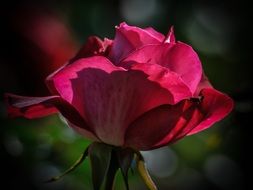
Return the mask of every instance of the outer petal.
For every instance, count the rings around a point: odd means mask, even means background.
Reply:
[[[79,73],[80,73],[84,70],[86,70],[95,69],[93,70],[100,69],[106,72],[106,73],[110,73],[116,70],[124,70],[124,69],[117,67],[113,66],[111,62],[107,59],[105,57],[99,56],[95,56],[93,57],[80,59],[73,63],[74,64],[66,65],[54,73],[49,76],[46,81],[49,88],[51,92],[57,93],[64,99],[75,107],[84,118],[86,117],[84,109],[84,100],[81,98],[83,97],[85,92],[81,90],[83,90],[84,82]],[[78,81],[78,83],[73,84],[73,81]]]
[[[203,89],[200,94],[203,98],[201,102],[196,104],[195,100],[190,109],[194,110],[191,117],[189,121],[185,118],[182,118],[182,122],[183,124],[177,126],[180,126],[178,131],[177,127],[174,130],[175,132],[170,133],[162,140],[153,147],[153,148],[157,148],[176,141],[182,138],[187,135],[191,135],[202,131],[210,127],[215,123],[219,121],[229,114],[232,111],[233,107],[233,100],[226,95],[225,95],[214,89],[210,88],[206,89]]]
[[[98,136],[103,142],[119,146],[123,145],[124,141],[125,128],[135,119],[147,111],[163,104],[168,104],[170,95],[168,91],[155,82],[149,80],[147,75],[141,71],[135,71],[133,70],[127,71],[122,68],[116,67],[108,60],[106,58],[98,56],[79,60],[71,65],[60,71],[50,79],[54,82],[54,84],[60,95],[72,104],[85,116],[90,126],[92,126]]]
[[[225,117],[233,108],[233,101],[227,96],[213,89],[204,89],[201,94],[203,96],[203,100],[199,103],[198,100],[185,100],[173,106],[165,105],[154,109],[146,113],[133,122],[127,130],[126,133],[126,142],[125,146],[129,146],[137,149],[144,150],[148,150],[157,148],[168,144],[176,141],[184,137],[184,136],[193,134],[201,131],[210,127],[211,125]]]
[[[164,39],[165,37],[161,34],[157,32],[150,28],[146,29],[142,29],[134,26],[129,26],[125,23],[121,23],[119,27],[116,27],[116,35],[113,44],[111,52],[109,55],[110,59],[117,65],[122,58],[123,58],[131,52],[143,46],[143,45],[152,44],[157,44],[161,43]]]
[[[159,142],[169,134],[177,124],[179,119],[180,119],[187,108],[187,105],[188,101],[183,101],[175,105],[163,105],[159,107],[153,109],[147,112],[134,121],[128,128],[126,132],[125,139],[125,146],[134,148],[138,150],[148,150],[152,148],[156,144]]]
[[[178,43],[174,44],[170,43],[166,43],[158,45],[148,45],[141,48],[133,52],[120,63],[120,66],[127,68],[134,62],[145,63],[158,64],[163,66],[178,74],[182,79],[188,86],[193,94],[196,90],[197,86],[198,85],[202,75],[202,70],[201,63],[197,55],[193,49],[189,46],[183,43]]]
[[[38,97],[29,97],[19,96],[11,94],[6,94],[5,97],[7,105],[9,117],[19,117],[21,116],[30,119],[38,118],[53,114],[59,112],[66,118],[68,122],[75,126],[74,128],[79,131],[83,131],[82,132],[81,134],[88,138],[92,140],[96,140],[97,139],[92,133],[84,120],[76,110],[76,109],[64,100],[58,96]]]
[[[231,98],[224,94],[214,89],[210,88],[206,89],[203,89],[200,94],[202,95],[204,99],[200,106],[201,112],[205,113],[205,116],[199,125],[193,128],[187,135],[191,135],[199,132],[203,130],[204,130],[212,125],[216,122],[222,119],[232,111],[234,104],[233,100]]]
[[[191,97],[191,91],[181,78],[175,73],[166,68],[156,64],[148,64],[136,63],[138,64],[134,64],[131,68],[131,70],[137,70],[142,71],[148,75],[149,80],[156,82],[166,89],[170,92],[171,96],[167,98],[170,100],[170,104],[175,104],[184,99]]]
[[[12,94],[5,94],[5,98],[7,106],[8,114],[11,117],[17,117],[22,116],[29,119],[38,118],[53,114],[58,112],[57,108],[52,104],[58,97],[57,96],[39,97],[28,97],[20,96]]]

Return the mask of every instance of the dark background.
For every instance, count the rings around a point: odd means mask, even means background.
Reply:
[[[251,80],[252,76],[252,23],[250,19],[252,15],[251,6],[243,1],[230,2],[218,1],[182,1],[142,0],[72,1],[65,0],[61,1],[5,1],[1,3],[0,12],[1,25],[0,36],[0,119],[1,123],[0,132],[1,186],[5,189],[91,189],[91,180],[89,164],[87,161],[75,172],[58,182],[44,185],[43,181],[65,169],[73,163],[89,143],[81,137],[74,133],[56,115],[37,120],[13,119],[7,119],[2,95],[7,92],[30,96],[41,96],[49,94],[43,82],[45,77],[73,56],[80,46],[91,35],[113,38],[115,26],[124,21],[131,25],[136,25],[142,27],[152,26],[158,31],[166,34],[170,26],[174,24],[176,38],[191,45],[199,55],[206,73],[213,85],[218,89],[230,95],[235,101],[235,107],[230,116],[204,132],[184,139],[172,146],[153,152],[144,153],[150,171],[157,184],[159,189],[181,190],[196,189],[252,189],[250,182],[250,175],[253,169],[252,164],[252,128],[253,92]],[[130,178],[130,188],[135,189],[146,189],[136,172]],[[123,189],[122,179],[119,174],[116,185],[118,189]]]

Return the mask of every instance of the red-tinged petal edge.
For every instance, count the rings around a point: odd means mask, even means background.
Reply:
[[[149,150],[161,147],[172,143],[182,138],[187,135],[191,135],[197,133],[210,127],[216,122],[220,120],[230,113],[233,107],[233,101],[227,96],[221,93],[214,89],[208,88],[210,89],[203,89],[201,92],[202,100],[197,98],[189,100],[184,100],[173,106],[169,105],[164,105],[149,111],[144,114],[133,122],[129,127],[126,132],[125,139],[125,146],[130,147],[141,150]]]
[[[81,134],[88,133],[85,136],[93,140],[93,139],[97,139],[92,133],[89,127],[81,116],[76,109],[67,102],[60,97],[58,96],[36,97],[30,97],[20,96],[12,94],[5,94],[5,100],[7,105],[8,115],[11,117],[24,117],[30,119],[39,118],[47,116],[56,113],[60,112],[67,120],[70,123],[75,126],[75,130],[76,129],[84,132]]]

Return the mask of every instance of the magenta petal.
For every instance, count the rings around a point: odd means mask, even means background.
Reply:
[[[189,109],[183,113],[174,129],[162,140],[160,142],[153,146],[153,148],[157,148],[168,144],[176,141],[182,138],[187,135],[191,135],[202,131],[212,126],[216,122],[220,121],[222,119],[230,113],[233,107],[233,103],[232,99],[214,89],[208,88],[210,89],[203,89],[200,95],[202,96],[203,100],[199,103],[195,101],[189,101]]]
[[[75,109],[75,108],[58,96],[36,97],[27,97],[10,94],[6,94],[5,97],[8,110],[8,115],[11,117],[24,117],[30,119],[38,118],[50,115],[56,113],[60,112],[66,119],[69,124],[71,124],[70,126],[74,128],[77,131],[86,137],[92,140],[97,140],[97,139],[91,131],[84,120],[80,115]]]
[[[206,88],[208,89],[203,89],[200,94],[203,96],[203,100],[201,104],[200,105],[200,109],[202,113],[204,113],[205,116],[198,126],[194,127],[187,135],[191,135],[199,132],[208,128],[216,122],[219,121],[229,114],[232,111],[234,104],[232,99],[226,95],[212,88]]]
[[[8,114],[11,117],[19,117],[21,116],[29,119],[38,118],[53,114],[58,112],[57,108],[52,104],[52,100],[53,102],[55,98],[59,98],[57,96],[39,97],[28,97],[20,96],[12,94],[6,94],[5,97],[6,102],[7,106]]]
[[[108,60],[103,57],[90,57],[92,58],[81,59],[61,70],[53,76],[51,78],[60,95],[73,105],[86,119],[89,124],[93,128],[97,135],[103,142],[119,146],[123,145],[125,130],[132,121],[147,111],[163,104],[169,104],[169,94],[167,90],[163,88],[157,83],[149,80],[147,75],[141,71],[133,70],[127,71],[122,68],[116,67]]]
[[[196,100],[184,100],[179,103],[175,105],[164,105],[156,108],[147,112],[135,120],[129,127],[126,132],[125,141],[125,146],[134,148],[142,150],[148,150],[158,148],[167,145],[176,141],[182,138],[187,135],[191,135],[197,133],[210,127],[216,122],[220,120],[230,113],[233,107],[233,101],[227,96],[215,90],[210,88],[211,89],[203,89],[200,96],[203,96],[203,100],[198,101]]]
[[[157,39],[158,41],[162,42],[165,38],[165,37],[162,33],[158,32],[153,28],[152,27],[148,27],[144,29],[142,29],[148,32],[149,34],[150,35]]]
[[[152,29],[150,28],[146,29],[142,29],[134,26],[129,26],[125,23],[121,23],[119,27],[116,28],[116,33],[111,52],[109,55],[110,59],[117,65],[120,61],[120,60],[126,56],[131,52],[145,45],[150,44],[158,44],[164,41],[160,39],[164,38],[163,34],[159,34]]]
[[[131,70],[137,70],[142,71],[148,75],[148,79],[157,83],[162,87],[168,90],[170,96],[168,96],[169,102],[169,104],[175,104],[182,100],[183,99],[191,97],[191,93],[189,88],[188,87],[180,77],[175,73],[166,68],[156,64],[146,64],[138,63],[140,64],[136,64],[132,65]]]
[[[57,93],[64,99],[75,107],[84,118],[85,118],[84,103],[82,97],[83,97],[85,92],[83,90],[82,92],[83,86],[83,79],[79,76],[78,72],[79,73],[85,69],[98,69],[102,68],[105,72],[109,73],[116,70],[121,70],[123,69],[113,66],[112,64],[107,58],[100,56],[94,56],[92,57],[80,59],[74,62],[73,64],[67,65],[62,68],[48,77],[46,81],[48,86],[49,87],[51,92]],[[77,81],[77,84],[76,82],[74,86],[72,81]],[[76,97],[81,97],[79,98]]]
[[[159,107],[153,109],[147,112],[135,120],[128,128],[126,132],[125,139],[125,144],[124,146],[133,148],[139,150],[150,150],[153,146],[159,142],[174,130],[177,124],[185,109],[185,102],[182,102],[174,106],[168,105],[163,105]]]
[[[185,44],[181,43],[172,44],[170,43],[165,43],[158,45],[148,45],[141,48],[133,52],[120,63],[120,66],[127,68],[134,62],[142,63],[147,64],[145,63],[158,64],[165,67],[178,74],[191,90],[193,95],[201,78],[202,74],[202,70],[201,63],[197,55],[191,47]]]
[[[147,79],[145,73],[138,71],[116,71],[109,74],[101,70],[91,69],[80,73],[80,77],[83,85],[82,91],[85,93],[80,97],[84,102],[85,111],[89,121],[95,129],[96,133],[99,137],[102,140],[106,143],[118,146],[123,146],[125,130],[132,121],[147,111],[153,108],[169,102],[169,95],[167,91],[159,86],[158,84]]]

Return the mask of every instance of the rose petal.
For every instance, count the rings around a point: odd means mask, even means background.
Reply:
[[[125,128],[135,119],[147,111],[163,104],[168,104],[170,95],[167,90],[163,88],[158,84],[149,80],[147,75],[141,71],[133,70],[127,71],[123,68],[115,67],[110,61],[103,57],[90,57],[92,58],[81,59],[61,70],[51,78],[54,82],[56,88],[63,98],[64,98],[76,107],[80,113],[82,113],[88,121],[89,125],[93,127],[97,135],[103,142],[119,146],[123,144],[124,140]]]
[[[187,106],[188,101],[183,101],[175,105],[163,105],[159,107],[153,109],[147,112],[138,118],[127,128],[125,138],[125,144],[124,146],[133,148],[139,150],[148,150],[150,149],[164,138],[174,129],[185,110]]]
[[[124,70],[121,68],[113,66],[111,62],[107,59],[105,57],[99,56],[92,56],[94,57],[87,58],[83,58],[76,61],[72,64],[68,65],[66,65],[60,69],[56,72],[52,74],[47,78],[46,82],[51,92],[57,93],[64,99],[75,107],[84,118],[85,118],[84,103],[82,98],[84,92],[80,90],[83,88],[83,82],[81,78],[77,81],[81,83],[79,84],[75,84],[78,86],[73,86],[72,81],[78,79],[79,76],[78,73],[85,69],[93,68],[94,69],[100,69],[100,68],[106,72],[109,73],[116,70]],[[73,92],[73,88],[78,91]],[[80,89],[78,90],[79,85]],[[76,98],[76,97],[80,97],[80,98]]]
[[[159,41],[162,42],[165,38],[165,37],[162,33],[158,32],[153,28],[152,27],[148,27],[142,30],[148,31],[147,32]]]
[[[161,87],[167,89],[170,94],[169,104],[175,104],[182,100],[183,99],[191,97],[191,93],[189,88],[188,87],[179,76],[175,73],[166,68],[156,64],[148,64],[136,63],[138,64],[134,64],[131,68],[131,70],[137,70],[142,71],[148,75],[148,79],[152,81],[156,82],[161,85]]]
[[[185,100],[175,105],[164,105],[147,112],[135,120],[129,127],[126,131],[125,142],[125,146],[134,148],[140,150],[148,150],[158,148],[167,145],[180,139],[187,135],[195,134],[201,131],[210,127],[211,125],[225,117],[231,110],[233,106],[232,100],[227,96],[213,89],[204,89],[201,94],[204,98],[201,102],[190,100]]]
[[[208,89],[203,89],[200,94],[202,95],[204,99],[203,100],[200,106],[201,112],[206,114],[205,115],[205,116],[199,125],[193,128],[187,135],[191,135],[199,132],[208,128],[216,122],[219,121],[229,114],[232,110],[234,106],[233,100],[228,96],[212,88],[206,88]]]
[[[22,116],[29,119],[38,118],[53,114],[58,112],[57,108],[52,104],[52,100],[53,102],[55,98],[59,98],[57,96],[39,97],[28,97],[20,96],[12,94],[5,94],[5,98],[7,106],[8,114],[11,117],[17,117]]]
[[[142,29],[134,26],[129,26],[125,23],[121,23],[119,27],[116,27],[116,33],[111,52],[110,52],[109,56],[113,63],[118,64],[122,58],[123,58],[131,52],[143,46],[143,45],[152,44],[158,44],[162,42],[161,38],[165,39],[164,38],[163,34],[158,34],[158,32],[154,32],[154,30],[150,28],[146,29]]]
[[[191,47],[181,42],[175,44],[167,43],[157,45],[148,45],[141,48],[137,50],[132,53],[122,61],[119,65],[123,67],[128,68],[133,62],[144,63],[158,64],[163,66],[178,74],[182,79],[188,86],[193,95],[201,78],[202,74],[202,70],[201,63],[197,55]]]
[[[19,117],[21,116],[30,119],[38,118],[47,116],[56,113],[60,112],[67,120],[68,123],[72,123],[78,131],[82,131],[83,136],[85,132],[85,137],[86,137],[92,140],[97,139],[92,133],[84,120],[80,115],[75,109],[75,108],[58,96],[36,97],[30,97],[20,96],[12,94],[6,94],[5,97],[6,102],[9,116],[12,117]]]
[[[176,141],[182,138],[187,135],[191,135],[202,131],[210,127],[215,123],[219,121],[229,114],[233,107],[233,103],[232,99],[216,90],[211,88],[207,89],[203,89],[200,94],[203,98],[200,103],[194,102],[196,101],[191,101],[190,113],[188,109],[187,117],[181,117],[183,123],[178,123],[174,130],[174,132],[172,131],[162,140],[152,148],[158,148],[166,145]]]

